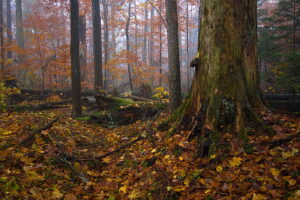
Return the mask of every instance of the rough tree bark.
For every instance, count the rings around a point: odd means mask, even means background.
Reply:
[[[19,47],[22,51],[25,47],[24,37],[23,18],[23,13],[22,4],[22,0],[15,0],[16,6],[16,34],[18,48]],[[17,77],[19,81],[24,81],[25,86],[26,84],[26,72],[23,68],[22,70],[19,70],[17,74]],[[18,64],[22,64],[24,62],[25,58],[24,59],[24,55],[22,52],[18,54]]]
[[[4,25],[3,16],[3,2],[4,1],[0,0],[0,42],[1,54],[0,52],[1,56],[1,70],[4,76],[4,63],[5,59],[4,44],[4,33],[3,29]]]
[[[103,13],[104,27],[104,65],[106,66],[109,59],[109,52],[108,48],[109,42],[109,30],[108,19],[108,2],[107,0],[103,0],[103,9],[104,15]],[[105,73],[104,78],[105,76],[104,85],[104,89],[107,90],[109,89],[109,70],[107,69],[105,69]]]
[[[126,38],[126,48],[128,55],[130,51],[129,31],[129,29],[131,18],[131,0],[129,0],[128,9],[128,16],[126,26],[125,32]],[[130,86],[131,91],[133,91],[133,86],[131,70],[131,66],[129,62],[128,63],[128,74]]]
[[[144,64],[148,63],[147,62],[147,41],[149,29],[148,26],[148,9],[147,4],[148,0],[145,0],[145,9],[144,18],[145,22],[143,23],[145,23],[144,28],[143,48],[143,52],[142,59]]]
[[[71,53],[71,62],[72,70],[71,68],[72,88],[72,116],[75,117],[79,117],[82,115],[81,98],[81,92],[80,71],[80,54],[79,50],[80,46],[79,29],[79,5],[78,0],[70,0],[71,25],[71,45],[70,49]]]
[[[186,66],[187,72],[186,70],[187,76],[187,91],[189,91],[190,87],[190,74],[189,57],[190,57],[189,54],[189,2],[190,1],[186,0]]]
[[[179,43],[178,24],[177,5],[177,1],[175,0],[167,0],[165,1],[166,7],[166,14],[167,28],[168,48],[168,52],[169,72],[170,102],[170,106],[172,110],[175,110],[180,105],[182,101],[181,90],[180,65],[179,50]]]
[[[19,47],[19,48],[23,49],[25,48],[24,39],[23,19],[23,13],[22,4],[22,0],[16,0],[16,31],[17,43]],[[24,61],[24,57],[21,53],[18,58],[18,62],[21,63]]]
[[[163,75],[162,68],[163,67],[162,64],[162,56],[163,46],[162,33],[163,19],[161,18],[160,17],[159,33],[159,72],[160,76],[159,77],[159,85],[161,88],[162,84],[162,79]],[[162,3],[160,3],[159,8],[160,13],[162,10]]]
[[[7,10],[6,8],[7,12],[7,30],[8,44],[8,48],[9,46],[7,53],[7,57],[8,59],[12,59],[12,52],[10,48],[10,47],[12,43],[12,22],[11,5],[11,0],[6,0]]]
[[[81,76],[81,81],[82,81],[86,80],[87,72],[87,45],[86,36],[87,32],[86,19],[86,14],[82,14],[84,15],[80,15],[79,22],[79,26],[80,44],[80,58]]]
[[[253,0],[245,0],[244,3],[245,8],[244,19],[244,28],[245,33],[244,40],[244,60],[243,58],[244,63],[246,83],[246,87],[249,101],[253,105],[259,107],[263,105],[261,101],[262,95],[260,88],[260,81],[258,65],[257,34],[257,2]]]
[[[100,89],[104,88],[103,87],[103,81],[102,62],[102,47],[101,28],[100,9],[100,5],[99,0],[92,0],[92,8],[93,28],[93,40],[94,60],[94,88],[96,92]]]
[[[153,5],[150,10],[150,28],[149,45],[149,64],[150,66],[154,66],[154,39],[153,35],[155,34],[154,21],[154,10]]]
[[[258,83],[256,40],[256,0],[203,0],[200,41],[200,48],[201,62],[197,68],[189,97],[180,109],[181,114],[179,128],[191,130],[190,134],[200,134],[197,156],[206,156],[215,152],[218,139],[218,133],[224,127],[230,126],[234,127],[236,134],[242,138],[246,137],[245,127],[246,123],[251,120],[257,120],[254,111],[257,106],[262,106],[260,99],[260,91]]]

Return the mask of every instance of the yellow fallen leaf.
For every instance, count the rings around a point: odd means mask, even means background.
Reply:
[[[8,131],[1,134],[5,135],[8,135],[12,133],[12,131]]]
[[[211,192],[212,191],[208,189],[208,190],[205,191],[205,194],[207,194]]]
[[[185,178],[184,183],[186,186],[189,186],[190,182],[190,180],[186,179]]]
[[[155,153],[156,151],[156,149],[152,149],[151,153]]]
[[[184,186],[177,186],[173,188],[172,189],[177,192],[181,192],[186,190],[186,187]]]
[[[211,156],[210,154],[210,159],[215,159],[216,158],[216,154],[212,154]]]
[[[127,193],[127,186],[125,185],[123,186],[119,189],[119,192],[121,192],[125,194]]]
[[[294,156],[294,152],[290,151],[286,152],[282,152],[282,157],[285,159],[289,158]]]
[[[52,193],[52,198],[59,199],[64,196],[63,195],[57,188],[54,188],[53,192]]]
[[[106,178],[105,180],[109,182],[110,182],[114,181],[110,178]]]
[[[270,171],[273,176],[277,176],[281,173],[280,172],[279,170],[275,168],[271,168]]]
[[[217,172],[222,172],[223,170],[222,166],[217,166],[216,169]]]
[[[179,159],[181,161],[185,160],[183,158],[183,157],[180,156]]]
[[[204,185],[206,184],[206,183],[205,179],[199,179],[199,182]]]
[[[296,153],[298,153],[298,149],[294,149],[296,148],[292,149],[292,151],[284,152],[282,152],[282,157],[285,159],[295,156]]]
[[[130,200],[136,199],[140,197],[141,196],[139,192],[135,190],[133,191],[132,191],[128,197]]]
[[[230,161],[229,159],[229,163],[231,167],[239,166],[241,164],[242,158],[238,157],[233,157]]]
[[[252,200],[264,200],[265,198],[263,195],[254,193],[253,194]]]
[[[291,186],[293,186],[297,183],[296,180],[292,179],[288,181]]]
[[[165,154],[164,159],[169,159],[170,157],[170,155],[166,155]]]
[[[103,157],[103,162],[106,163],[110,163],[111,161],[112,160],[108,157],[104,158]]]
[[[166,191],[171,191],[173,189],[171,188],[173,187],[169,186],[165,188],[168,190]]]
[[[40,181],[44,180],[44,178],[41,174],[40,176],[36,171],[25,171],[26,176],[27,174],[27,179],[31,181]]]

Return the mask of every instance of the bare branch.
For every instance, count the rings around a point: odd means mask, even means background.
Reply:
[[[147,0],[151,5],[157,12],[162,20],[166,28],[167,28],[167,24],[165,19],[163,17],[160,11],[159,11],[151,0]]]

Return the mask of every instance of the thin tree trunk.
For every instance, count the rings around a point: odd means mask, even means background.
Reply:
[[[296,12],[296,2],[297,1],[293,0],[293,53],[296,53],[296,31],[297,33],[296,25],[297,21]]]
[[[22,0],[16,0],[16,25],[17,43],[19,47],[19,48],[23,49],[25,48],[24,37],[23,20],[23,13],[22,4]],[[20,54],[18,58],[18,63],[22,63],[24,60],[24,55]]]
[[[130,51],[130,47],[129,34],[129,29],[131,18],[131,0],[129,0],[128,11],[128,17],[125,31],[126,37],[126,46],[127,52],[129,55]],[[132,92],[133,90],[133,85],[132,81],[131,68],[129,61],[128,64],[128,73],[130,88]]]
[[[95,91],[98,91],[99,89],[103,89],[103,81],[102,62],[102,47],[101,28],[100,8],[99,0],[92,0],[92,7],[93,27],[93,36],[94,60],[94,76],[95,74],[94,81],[94,87]]]
[[[74,117],[78,117],[82,115],[81,98],[81,92],[80,71],[80,54],[79,50],[80,46],[79,25],[79,5],[78,0],[70,0],[71,23],[71,49],[70,47],[71,55],[71,64],[72,68],[71,72],[72,84],[72,116]]]
[[[160,18],[159,33],[159,42],[160,40],[159,47],[160,48],[159,55],[159,76],[160,74],[159,81],[159,85],[161,88],[162,84],[162,75],[163,77],[162,70],[162,51],[163,51],[162,47],[163,43],[162,38],[162,28],[163,24],[162,20],[164,19]],[[159,9],[161,13],[162,10],[162,4],[160,4],[160,8]]]
[[[147,0],[145,0],[145,11],[144,16],[145,14],[144,18],[145,22],[144,29],[144,36],[143,49],[143,53],[142,57],[143,63],[145,63],[146,65],[147,61],[147,46],[148,42],[147,44],[148,33],[149,29],[148,31],[148,13]]]
[[[6,43],[8,43],[7,47],[8,45],[7,57],[8,59],[12,59],[12,53],[11,49],[12,41],[12,22],[11,5],[11,0],[6,0],[7,10],[7,32],[8,42]]]
[[[154,38],[153,36],[155,31],[154,30],[154,9],[155,8],[151,7],[150,14],[150,30],[149,47],[149,62],[150,66],[153,66],[154,64]]]
[[[187,88],[189,92],[190,86],[190,70],[189,61],[190,63],[189,58],[189,1],[187,0],[186,3],[186,68],[187,72],[186,70],[187,76]]]
[[[0,55],[1,59],[1,68],[2,74],[4,77],[5,64],[4,66],[5,61],[5,57],[4,42],[4,33],[3,29],[4,25],[3,16],[4,15],[3,12],[3,0],[0,0],[0,43],[1,53],[0,51],[1,57]]]
[[[178,25],[177,4],[176,0],[167,0],[165,1],[166,5],[166,19],[167,23],[168,45],[169,74],[170,96],[170,105],[172,110],[174,110],[180,105],[182,101],[181,90],[180,65],[179,50],[179,42]]]
[[[109,44],[109,34],[108,17],[108,4],[107,0],[103,0],[104,18],[104,64],[106,67],[107,68],[107,64],[109,57],[108,42]],[[105,74],[104,89],[106,90],[110,89],[108,88],[109,84],[109,73],[108,69],[106,69],[105,70]]]

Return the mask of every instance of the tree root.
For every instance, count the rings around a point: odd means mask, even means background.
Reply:
[[[262,118],[257,115],[259,114],[256,114],[253,110],[249,110],[248,108],[247,112],[247,116],[248,120],[246,121],[250,121],[258,125],[257,127],[269,134],[271,135],[275,135],[276,133],[271,126],[261,119]]]
[[[261,146],[270,145],[270,149],[272,149],[285,143],[287,143],[296,138],[299,138],[300,136],[299,134],[294,134],[296,135],[292,135],[286,138],[284,138],[268,142],[266,142],[255,144]]]

